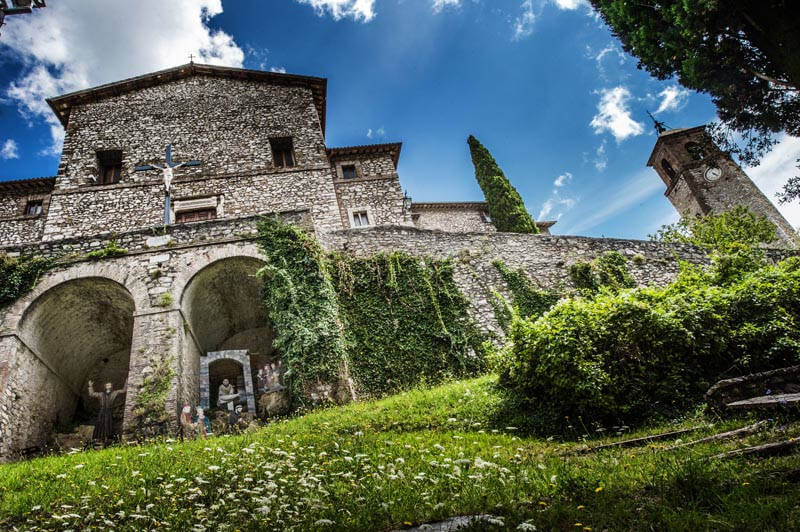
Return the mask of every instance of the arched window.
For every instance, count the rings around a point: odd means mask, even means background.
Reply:
[[[685,144],[685,148],[693,160],[703,160],[706,156],[705,150],[703,149],[701,145],[695,142],[689,142]]]
[[[663,169],[670,178],[671,179],[675,179],[677,175],[677,174],[673,167],[672,166],[666,159],[662,159],[661,164],[661,165]]]

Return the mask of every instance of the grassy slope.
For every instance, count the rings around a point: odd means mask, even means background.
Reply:
[[[742,443],[708,444],[683,450],[662,451],[663,444],[638,449],[612,450],[584,456],[568,455],[582,443],[556,443],[534,438],[521,438],[502,425],[502,402],[491,377],[453,383],[426,391],[413,391],[375,402],[330,409],[272,425],[256,433],[189,442],[109,449],[0,466],[0,528],[91,529],[188,529],[198,525],[217,530],[314,529],[383,530],[465,514],[490,513],[500,517],[510,529],[526,521],[541,530],[696,529],[793,529],[800,520],[800,483],[786,472],[800,468],[800,456],[754,460],[708,461],[704,457]],[[749,438],[748,443],[779,437],[800,436],[800,427],[792,425],[782,431],[775,423],[769,432]],[[744,424],[740,421],[716,425],[715,431]],[[643,433],[676,428],[672,423]]]

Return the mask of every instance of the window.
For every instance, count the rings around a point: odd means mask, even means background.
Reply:
[[[661,164],[662,167],[665,172],[671,179],[675,179],[677,175],[677,174],[672,166],[666,159],[662,159]]]
[[[36,200],[31,200],[27,202],[25,209],[25,216],[37,216],[42,214],[43,206],[43,200],[40,199]]]
[[[118,150],[97,151],[97,155],[99,170],[99,174],[96,183],[100,185],[116,183],[120,181],[122,165],[122,151]]]
[[[216,208],[205,208],[195,210],[179,212],[176,213],[176,223],[183,223],[208,220],[216,219]]]
[[[353,221],[353,227],[360,227],[369,226],[370,223],[368,217],[367,211],[358,211],[352,213]]]
[[[279,168],[288,168],[296,166],[293,153],[293,143],[291,137],[285,137],[283,138],[278,138],[270,139],[270,144],[273,156],[275,166]]]
[[[685,144],[685,150],[689,153],[693,160],[703,160],[706,156],[704,149],[696,142],[689,142]]]
[[[342,168],[342,179],[354,179],[357,177],[356,166],[354,165],[344,165],[340,168]]]

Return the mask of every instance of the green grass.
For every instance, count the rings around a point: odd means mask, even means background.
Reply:
[[[800,482],[790,471],[800,468],[799,455],[766,459],[707,460],[707,456],[748,443],[800,436],[800,425],[772,423],[769,430],[740,441],[704,445],[672,451],[662,449],[673,442],[661,442],[641,448],[608,450],[581,456],[571,452],[584,445],[580,436],[561,442],[519,435],[505,424],[504,401],[490,376],[402,394],[374,402],[327,409],[277,423],[253,433],[180,443],[170,442],[56,456],[0,466],[0,529],[164,530],[169,529],[250,530],[385,530],[467,514],[490,513],[512,530],[525,523],[541,530],[770,530],[790,530],[800,524]],[[696,416],[636,432],[640,435],[709,422]],[[749,420],[732,420],[692,434],[692,438],[743,425]],[[624,437],[604,432],[591,445]]]

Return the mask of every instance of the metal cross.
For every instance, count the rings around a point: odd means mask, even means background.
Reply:
[[[170,221],[170,203],[171,197],[170,195],[174,169],[186,166],[200,166],[202,161],[194,160],[181,163],[172,162],[171,151],[171,145],[167,144],[165,151],[165,163],[163,166],[159,165],[148,165],[136,166],[134,170],[137,171],[161,170],[164,179],[165,197],[164,225],[169,225]]]

